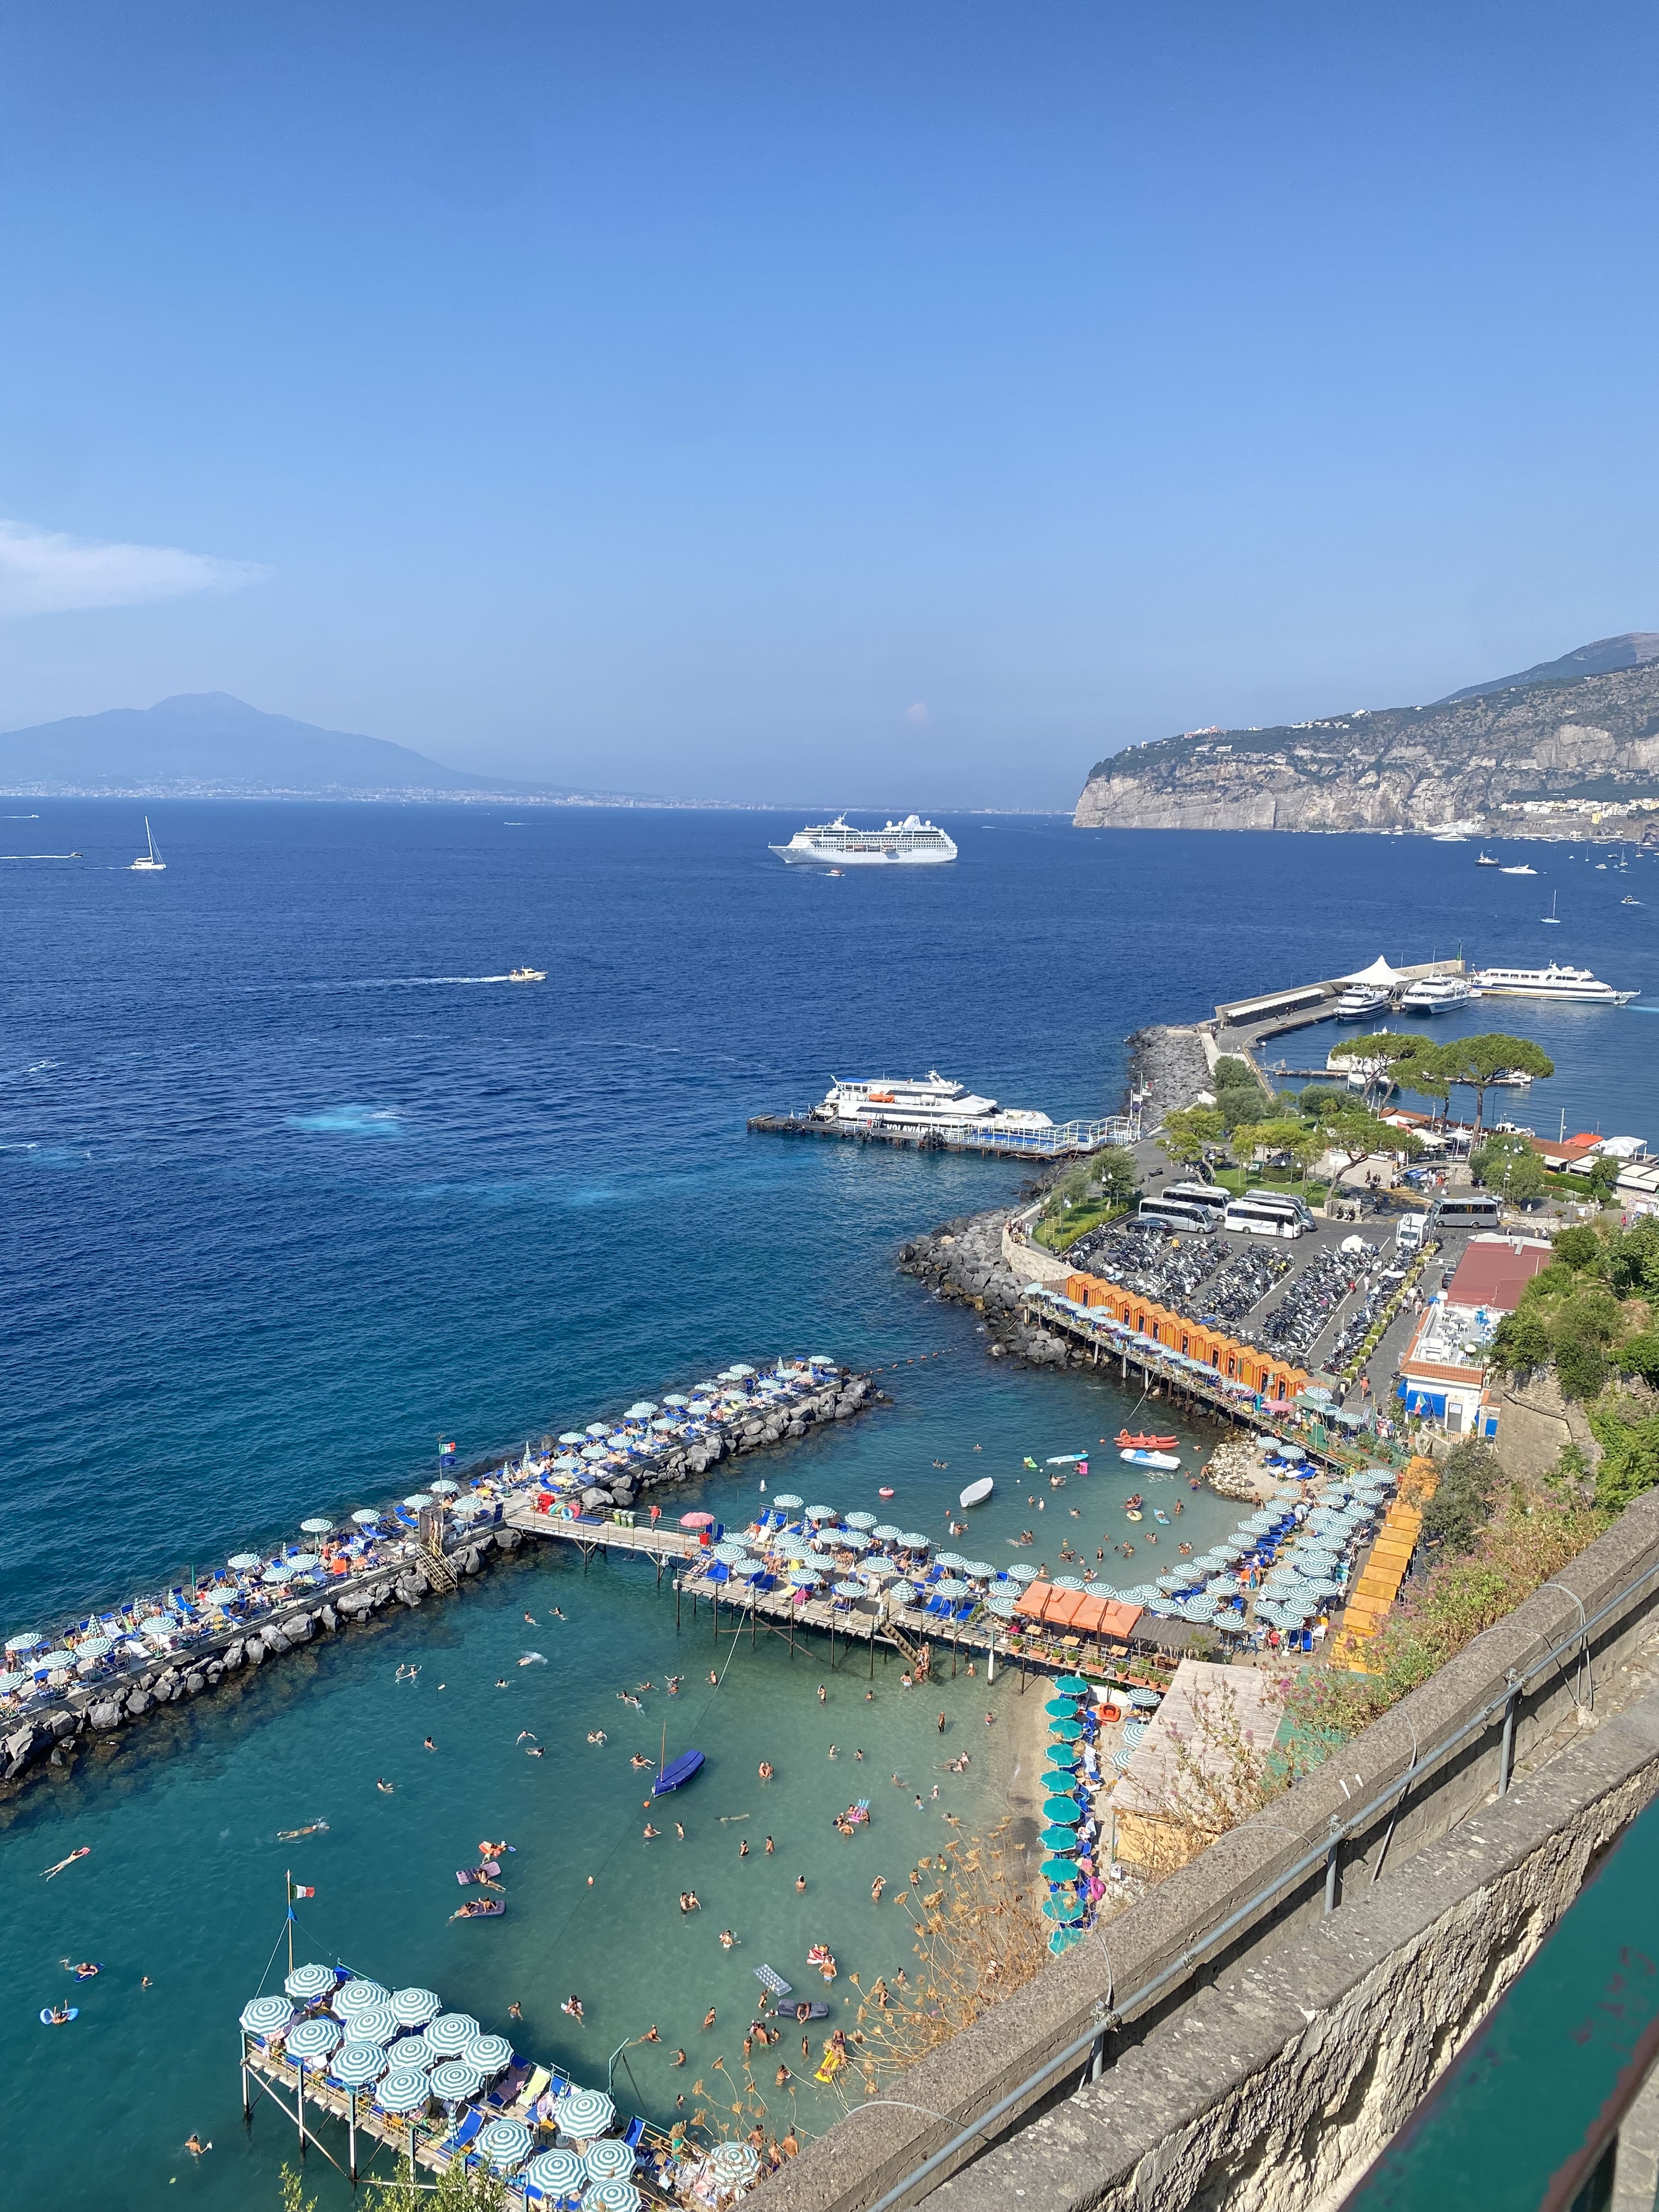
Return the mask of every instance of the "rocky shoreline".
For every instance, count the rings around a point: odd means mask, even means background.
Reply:
[[[69,1768],[83,1751],[149,1717],[239,1680],[292,1650],[368,1623],[392,1607],[417,1607],[429,1596],[458,1595],[468,1579],[517,1552],[526,1540],[519,1530],[500,1525],[502,1508],[496,1504],[494,1524],[456,1534],[443,1550],[444,1570],[435,1577],[417,1556],[387,1564],[343,1582],[320,1601],[314,1595],[273,1608],[255,1627],[237,1625],[192,1644],[186,1653],[67,1692],[61,1700],[29,1713],[0,1735],[0,1800],[52,1771]],[[663,1456],[657,1463],[581,1492],[584,1516],[629,1508],[646,1492],[696,1479],[726,1458],[799,1440],[812,1428],[848,1419],[868,1407],[891,1401],[866,1377],[842,1370],[781,1413],[768,1413]]]
[[[1151,1025],[1133,1032],[1125,1041],[1131,1049],[1130,1081],[1132,1089],[1146,1094],[1142,1124],[1150,1130],[1170,1112],[1214,1099],[1213,1079],[1200,1030],[1194,1026]]]
[[[911,1240],[900,1249],[898,1271],[928,1285],[937,1297],[979,1310],[991,1358],[1012,1357],[1034,1365],[1061,1366],[1085,1363],[1085,1355],[1055,1334],[1028,1322],[1019,1306],[1020,1283],[1003,1256],[1002,1232],[1014,1209],[1004,1207],[971,1217],[962,1217]]]

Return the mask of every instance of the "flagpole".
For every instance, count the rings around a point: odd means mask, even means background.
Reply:
[[[291,1977],[294,1971],[293,1936],[294,1917],[292,1910],[293,1889],[291,1869],[286,1869],[285,1874],[285,1890],[288,1945],[289,1972]]]

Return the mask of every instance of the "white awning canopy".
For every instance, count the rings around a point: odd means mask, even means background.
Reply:
[[[1381,956],[1366,969],[1339,979],[1346,983],[1391,986],[1406,979],[1401,972],[1392,969]]]

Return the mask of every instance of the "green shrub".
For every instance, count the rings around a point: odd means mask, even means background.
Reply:
[[[1556,1374],[1564,1398],[1589,1401],[1599,1396],[1607,1381],[1607,1359],[1601,1345],[1589,1338],[1571,1337],[1555,1345]]]
[[[1581,1224],[1569,1227],[1559,1232],[1553,1239],[1553,1258],[1575,1272],[1580,1272],[1599,1261],[1602,1250],[1601,1240],[1592,1228]]]
[[[1479,1534],[1489,1522],[1502,1472],[1496,1452],[1486,1443],[1470,1437],[1455,1446],[1443,1464],[1435,1494],[1425,1510],[1422,1533],[1425,1543],[1439,1543],[1446,1558],[1471,1552]]]
[[[1596,1472],[1595,1495],[1597,1506],[1615,1514],[1659,1483],[1659,1416],[1640,1417],[1628,1401],[1612,1412],[1590,1414],[1591,1429],[1604,1453]]]
[[[1492,1355],[1496,1364],[1512,1376],[1519,1376],[1545,1365],[1552,1355],[1552,1341],[1549,1330],[1541,1313],[1523,1304],[1516,1313],[1505,1316],[1499,1324],[1492,1340]]]
[[[1631,1338],[1617,1352],[1617,1363],[1622,1372],[1640,1376],[1651,1386],[1659,1387],[1659,1332],[1650,1329]]]

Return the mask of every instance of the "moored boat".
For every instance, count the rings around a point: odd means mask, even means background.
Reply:
[[[991,1496],[994,1487],[994,1479],[988,1476],[980,1479],[964,1487],[959,1494],[959,1505],[965,1509],[982,1503]]]

